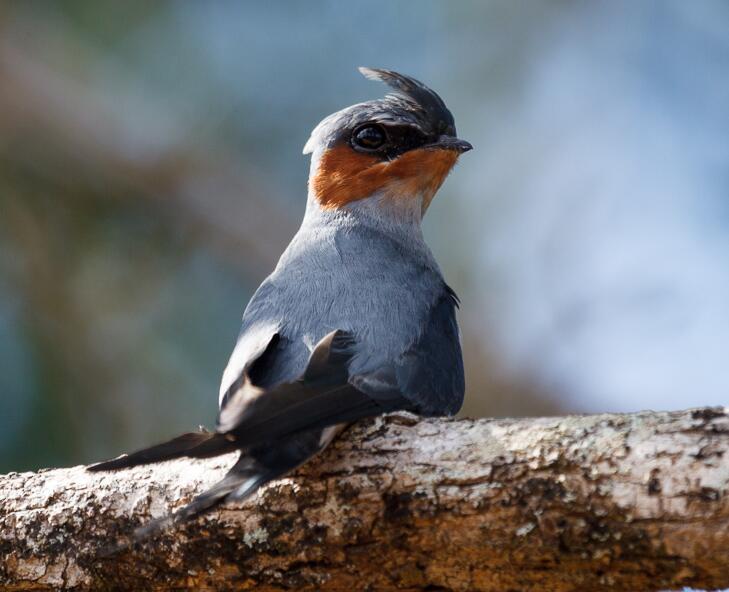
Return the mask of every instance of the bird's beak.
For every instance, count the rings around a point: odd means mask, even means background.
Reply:
[[[434,142],[426,146],[427,148],[451,150],[461,153],[471,150],[473,147],[470,143],[466,141],[453,136],[441,135],[436,142]]]

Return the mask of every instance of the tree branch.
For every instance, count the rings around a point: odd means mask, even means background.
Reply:
[[[0,586],[8,590],[94,589],[419,590],[649,590],[729,587],[729,418],[727,409],[700,409],[692,411],[513,420],[417,420],[408,415],[382,418],[353,427],[324,454],[289,478],[267,486],[258,496],[172,530],[136,548],[105,558],[98,551],[140,524],[176,508],[221,477],[233,459],[232,455],[208,461],[178,461],[111,474],[89,474],[81,467],[0,476]]]

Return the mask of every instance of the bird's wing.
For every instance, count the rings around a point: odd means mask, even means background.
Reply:
[[[209,458],[239,449],[238,444],[225,437],[223,433],[202,430],[197,432],[185,433],[170,440],[112,459],[93,464],[86,468],[92,472],[122,469],[185,457],[196,458]],[[257,340],[250,349],[248,358],[244,363],[240,378],[235,380],[226,392],[222,393],[224,402],[250,377],[265,371],[266,363],[281,338],[278,333],[271,332]]]
[[[403,409],[427,416],[452,415],[459,410],[463,400],[464,382],[460,344],[455,316],[456,298],[450,289],[444,289],[443,294],[432,308],[421,335],[396,359],[367,372],[351,373],[351,360],[358,352],[358,345],[349,333],[339,330],[326,335],[314,349],[303,374],[296,380],[281,383],[269,388],[258,386],[257,377],[265,377],[266,372],[275,362],[281,337],[275,333],[263,344],[226,393],[218,418],[216,432],[184,434],[168,442],[92,466],[90,470],[117,469],[182,457],[208,457],[266,442],[281,440],[293,435]]]
[[[412,410],[421,415],[430,416],[455,415],[462,406],[465,388],[464,372],[459,332],[456,317],[458,298],[451,288],[444,284],[443,292],[431,309],[423,331],[411,346],[391,364],[386,365],[373,373],[352,377],[350,382],[363,392],[375,397],[380,390],[395,390],[410,402]]]
[[[170,440],[129,454],[125,454],[113,459],[96,463],[87,467],[88,470],[93,472],[123,469],[145,464],[165,461],[183,457],[200,458],[209,458],[237,450],[237,446],[225,438],[223,434],[205,431],[186,433]]]
[[[324,337],[314,348],[303,375],[296,380],[282,383],[269,389],[257,387],[246,372],[241,378],[237,390],[230,395],[220,411],[217,424],[217,431],[232,436],[239,447],[244,447],[263,441],[277,440],[301,431],[326,427],[392,411],[412,408],[411,403],[397,390],[383,388],[369,394],[361,391],[350,383],[349,365],[352,358],[357,352],[357,345],[348,332],[337,330]]]
[[[220,411],[217,424],[218,432],[232,435],[239,446],[248,446],[264,440],[276,440],[307,429],[321,428],[398,410],[407,410],[428,416],[454,415],[462,406],[464,391],[464,373],[455,310],[458,298],[446,285],[443,293],[431,310],[422,334],[398,358],[373,370],[356,374],[350,373],[350,363],[358,351],[358,345],[349,333],[339,330],[329,334],[319,342],[312,353],[305,371],[298,380],[282,383],[269,389],[257,387],[245,372],[234,391]]]
[[[246,449],[263,442],[280,441],[305,431],[310,432],[330,426],[401,409],[412,409],[411,403],[397,391],[382,388],[372,394],[366,394],[349,383],[348,365],[356,350],[355,343],[347,332],[334,331],[320,341],[312,353],[303,375],[296,380],[279,384],[271,388],[259,387],[253,377],[265,375],[266,371],[274,362],[280,337],[274,333],[266,347],[259,350],[258,356],[245,365],[243,372],[226,394],[218,419],[216,432],[201,432],[187,433],[162,443],[88,467],[90,471],[114,470],[184,457],[207,458],[239,449]]]
[[[451,288],[444,284],[444,292],[431,310],[429,320],[421,336],[399,359],[396,365],[397,385],[401,392],[414,403],[420,414],[428,416],[453,415],[459,411],[463,403],[465,388],[465,381],[459,330],[456,319],[456,309],[459,303],[458,298]]]

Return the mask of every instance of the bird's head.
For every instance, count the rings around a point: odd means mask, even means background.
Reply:
[[[319,208],[330,210],[355,209],[363,204],[393,213],[410,211],[421,217],[460,155],[473,147],[467,142],[457,138],[454,118],[440,97],[433,91],[415,79],[389,70],[360,68],[363,75],[369,79],[382,81],[394,90],[383,98],[354,105],[329,116],[316,127],[304,148],[304,154],[312,153],[312,163],[309,181],[309,199]]]

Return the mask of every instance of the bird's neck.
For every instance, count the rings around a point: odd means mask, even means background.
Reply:
[[[421,217],[419,207],[414,207],[409,213],[399,212],[395,213],[384,211],[378,203],[379,196],[372,196],[349,204],[343,208],[325,208],[310,194],[302,225],[281,259],[277,269],[296,264],[303,256],[309,265],[319,262],[328,267],[332,261],[342,262],[346,258],[346,265],[356,267],[356,261],[370,257],[370,263],[379,261],[387,267],[388,256],[396,252],[398,260],[406,260],[422,267],[430,268],[440,273],[433,256],[424,239],[421,227]]]
[[[360,266],[381,265],[387,268],[392,266],[391,256],[400,262],[406,261],[411,265],[432,269],[439,274],[439,268],[424,239],[419,218],[414,218],[408,222],[394,222],[391,217],[381,215],[380,210],[374,210],[367,204],[335,210],[310,205],[307,209],[302,225],[278,266],[287,265],[304,255],[308,265],[318,261],[329,267],[342,264],[349,269],[356,269]],[[312,257],[312,253],[320,254]]]
[[[303,225],[328,225],[353,227],[362,226],[378,230],[390,236],[397,237],[410,237],[422,240],[421,224],[422,220],[422,197],[418,195],[409,195],[393,201],[387,194],[375,194],[353,202],[338,208],[331,208],[324,206],[310,193],[304,218]]]
[[[374,228],[393,236],[415,236],[422,240],[421,224],[424,211],[424,196],[417,192],[412,192],[409,185],[387,187],[362,198],[340,205],[332,206],[332,202],[314,191],[312,180],[319,172],[319,155],[315,153],[312,158],[309,181],[307,204],[303,225],[331,224],[353,226],[361,225]]]

